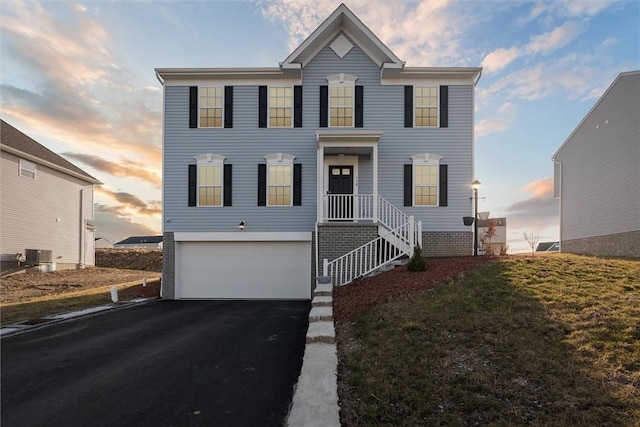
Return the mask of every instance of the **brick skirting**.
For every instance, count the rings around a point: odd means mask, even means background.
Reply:
[[[563,240],[561,243],[561,252],[587,255],[620,257],[627,257],[640,258],[640,230],[630,232],[569,240]]]

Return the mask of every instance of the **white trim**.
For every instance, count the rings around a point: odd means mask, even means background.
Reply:
[[[267,85],[267,128],[281,129],[294,128],[294,85]],[[270,88],[291,88],[291,98],[290,96],[291,103],[290,107],[291,112],[291,116],[290,118],[291,122],[290,126],[271,126],[270,122],[271,116],[271,105]],[[279,108],[278,106],[274,108]]]
[[[412,207],[427,208],[440,207],[440,173],[439,169],[440,161],[443,157],[435,154],[427,153],[422,153],[411,156],[412,162]],[[416,178],[415,177],[417,166],[436,166],[436,181],[435,185],[436,193],[436,203],[433,205],[417,205],[415,201]]]
[[[345,84],[354,85],[358,78],[357,76],[347,74],[343,73],[339,73],[337,74],[331,75],[326,78],[330,86],[331,85],[339,85]]]
[[[441,85],[429,83],[416,82],[413,86],[413,102],[413,128],[440,128],[440,89]],[[416,109],[418,108],[416,100],[417,98],[417,93],[416,88],[428,89],[435,88],[436,90],[436,125],[420,125],[420,126],[416,124],[417,119],[416,114]],[[425,107],[421,107],[422,108],[434,108],[430,106]]]
[[[174,232],[174,241],[178,242],[205,241],[217,242],[228,241],[312,241],[312,232],[248,232],[243,230],[239,230],[234,232]]]
[[[327,120],[328,128],[355,128],[355,83],[358,78],[357,76],[342,73],[327,76],[328,85]],[[351,126],[331,126],[331,112],[332,108],[331,99],[332,99],[331,92],[331,87],[351,87]],[[339,106],[334,107],[335,108],[344,108]]]
[[[224,206],[224,169],[223,165],[225,157],[220,155],[209,153],[198,155],[193,157],[197,161],[196,192],[196,206],[206,208],[215,208]],[[200,172],[199,168],[202,166],[206,167],[209,166],[220,167],[220,205],[201,205],[199,196],[201,187],[200,180]],[[209,187],[216,187],[214,186],[206,186]]]
[[[293,206],[294,174],[293,162],[296,157],[290,154],[277,153],[264,156],[264,157],[267,162],[266,179],[266,207],[288,207]],[[269,170],[270,166],[290,166],[290,203],[287,205],[269,205],[270,172]]]
[[[220,129],[224,128],[225,122],[225,85],[212,85],[210,84],[208,85],[197,86],[198,90],[197,97],[198,107],[197,111],[198,129]],[[222,100],[221,107],[202,107],[200,104],[201,96],[200,92],[201,88],[221,88],[221,98]],[[221,108],[221,126],[207,126],[205,127],[201,125],[201,108],[215,108],[213,109]]]

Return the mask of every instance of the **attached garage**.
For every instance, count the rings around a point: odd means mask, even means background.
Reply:
[[[231,233],[175,233],[175,299],[311,299],[311,262],[312,258],[311,233],[260,233],[235,232]]]

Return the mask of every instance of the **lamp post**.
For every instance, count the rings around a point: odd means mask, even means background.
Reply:
[[[476,179],[471,185],[474,192],[475,205],[474,218],[474,256],[478,256],[478,190],[481,183]]]

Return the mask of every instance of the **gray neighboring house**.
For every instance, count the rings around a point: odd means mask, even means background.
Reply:
[[[462,217],[471,214],[469,200],[474,173],[474,90],[482,72],[480,67],[408,67],[344,5],[340,5],[320,26],[277,67],[253,68],[157,68],[156,74],[163,87],[163,298],[310,299],[316,276],[325,276],[338,286],[411,254],[417,244],[427,256],[472,255],[473,247],[472,229],[463,225]]]
[[[118,242],[113,245],[114,248],[145,248],[160,249],[162,248],[163,236],[132,236]]]
[[[621,72],[586,116],[553,156],[554,166],[554,196],[560,199],[560,252],[606,256],[640,257],[640,71]]]
[[[99,237],[95,238],[95,248],[98,249],[105,249],[112,248],[115,246],[114,245],[110,240],[103,237]]]
[[[4,121],[0,120],[0,217],[0,251],[3,271],[17,266],[16,258],[21,258],[29,264],[47,264],[52,268],[58,269],[81,268],[95,265],[94,241],[95,235],[93,201],[93,185],[102,184],[98,180],[21,132]]]

